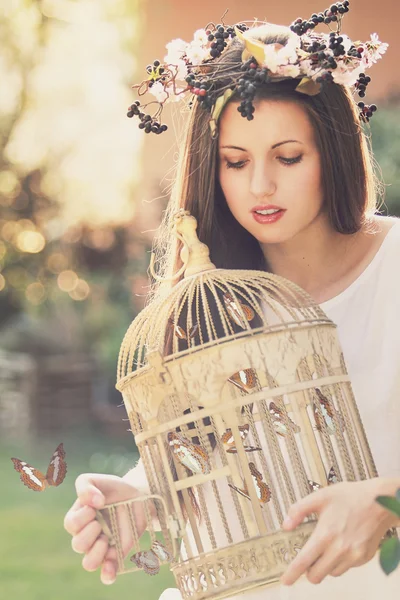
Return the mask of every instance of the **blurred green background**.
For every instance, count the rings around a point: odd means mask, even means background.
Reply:
[[[80,472],[95,472],[122,475],[134,466],[138,457],[120,394],[114,388],[118,351],[127,327],[143,306],[148,283],[146,274],[153,233],[166,202],[157,179],[145,182],[154,203],[144,203],[142,172],[143,134],[126,119],[126,109],[133,97],[130,89],[138,63],[142,66],[144,0],[11,0],[0,7],[0,470],[2,474],[0,501],[0,598],[15,599],[26,593],[28,600],[132,598],[157,599],[164,588],[175,586],[166,566],[156,578],[142,573],[123,575],[109,588],[100,583],[98,572],[88,573],[81,568],[82,556],[72,552],[69,535],[63,529],[63,517],[75,499],[74,480]],[[380,213],[400,216],[400,97],[394,94],[379,102],[379,110],[371,121],[373,148],[386,185],[386,199]],[[63,484],[40,495],[23,486],[9,458],[18,457],[44,471],[58,443],[63,442],[69,471]]]

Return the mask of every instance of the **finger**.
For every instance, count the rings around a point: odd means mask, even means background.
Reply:
[[[102,563],[109,547],[107,535],[101,534],[96,540],[92,546],[85,555],[82,561],[82,566],[85,570],[90,571],[95,571]]]
[[[335,552],[331,546],[315,563],[311,565],[307,572],[307,579],[311,582],[309,583],[317,584],[321,583],[325,577],[329,575],[341,562],[341,558],[336,551]]]
[[[98,521],[94,520],[84,527],[77,535],[72,538],[71,544],[74,551],[78,553],[87,553],[91,548],[101,532],[101,527]]]
[[[88,506],[84,506],[74,510],[70,509],[66,515],[64,519],[64,527],[68,533],[74,536],[78,535],[81,530],[92,521],[96,518],[96,511],[92,508]]]
[[[334,577],[338,577],[342,575],[349,570],[350,567],[346,561],[342,561],[337,564],[337,565],[329,574]]]
[[[75,482],[76,492],[79,499],[82,505],[87,505],[91,506],[95,508],[101,508],[104,506],[105,500],[104,496],[100,490],[94,485],[92,478],[92,474],[82,474],[77,477]]]
[[[282,524],[282,528],[286,530],[291,530],[301,524],[306,517],[313,513],[318,513],[326,502],[326,496],[327,494],[325,489],[321,489],[306,496],[294,504],[290,507],[286,517]]]
[[[101,571],[100,578],[103,584],[107,585],[111,584],[116,580],[117,568],[118,567],[116,550],[113,548],[109,548],[106,554],[105,558],[101,567]]]
[[[314,539],[314,534],[308,541],[296,557],[291,563],[284,573],[281,578],[281,583],[284,585],[291,585],[297,581],[302,575],[306,573],[313,563],[315,563],[320,557],[324,549],[325,545],[321,539]]]

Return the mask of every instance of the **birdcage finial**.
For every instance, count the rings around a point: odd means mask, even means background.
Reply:
[[[199,240],[196,232],[197,226],[197,221],[195,217],[191,216],[189,211],[181,208],[174,214],[173,220],[175,235],[183,244],[180,254],[183,265],[172,277],[166,278],[159,277],[154,271],[154,253],[152,253],[149,268],[152,277],[158,281],[174,281],[184,273],[184,278],[199,273],[217,268],[210,260],[209,250],[208,246]]]

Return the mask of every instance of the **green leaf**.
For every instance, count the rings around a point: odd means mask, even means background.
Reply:
[[[381,546],[380,557],[380,564],[382,568],[386,575],[388,575],[395,570],[398,565],[400,561],[400,541],[395,537],[385,541]]]
[[[380,496],[376,497],[376,501],[382,506],[400,518],[400,502],[397,498],[397,494],[396,497],[388,496]]]

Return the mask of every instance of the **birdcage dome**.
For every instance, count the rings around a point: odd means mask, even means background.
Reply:
[[[171,557],[171,568],[184,600],[221,599],[254,587],[276,583],[290,561],[307,540],[316,524],[312,517],[292,532],[282,532],[281,524],[290,505],[318,488],[344,480],[351,481],[374,477],[377,473],[352,390],[335,325],[305,291],[284,278],[262,271],[217,269],[210,261],[208,248],[197,239],[196,220],[185,211],[180,211],[175,218],[176,234],[182,243],[182,267],[175,277],[184,276],[165,296],[149,304],[135,319],[125,335],[119,355],[117,388],[121,391],[133,434],[141,456],[151,493],[162,499],[157,512]],[[173,556],[174,543],[178,537],[182,540],[178,550]],[[137,551],[142,567],[146,570],[146,559]],[[168,516],[177,524],[177,529],[171,528]]]

